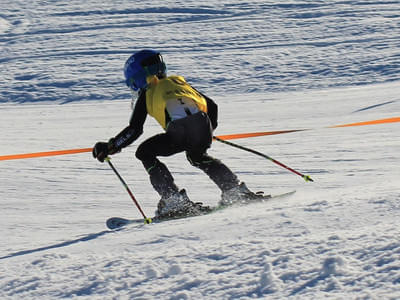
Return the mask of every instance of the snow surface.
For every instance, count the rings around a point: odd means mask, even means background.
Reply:
[[[92,160],[91,153],[0,162],[1,231],[0,260],[0,299],[400,299],[400,217],[399,123],[333,129],[328,126],[400,116],[400,92],[400,3],[396,1],[244,1],[234,0],[210,1],[141,1],[1,1],[0,22],[0,125],[2,129],[0,155],[90,147],[98,140],[107,140],[126,126],[130,115],[129,91],[123,86],[122,65],[132,52],[144,48],[157,48],[163,53],[171,74],[182,74],[196,87],[217,101],[220,109],[220,120],[216,135],[274,130],[309,129],[300,132],[232,141],[264,153],[312,177],[316,182],[309,183],[269,161],[215,141],[209,154],[224,160],[252,190],[263,190],[274,194],[296,189],[296,195],[268,203],[230,209],[206,216],[151,225],[131,226],[117,232],[106,230],[105,221],[110,216],[139,218],[140,214],[108,165]],[[153,120],[148,118],[143,136],[130,147],[113,157],[113,163],[128,183],[146,213],[152,216],[158,199],[141,164],[133,157],[137,144],[161,130]],[[193,200],[212,205],[219,201],[219,191],[206,176],[191,166],[180,153],[165,160],[180,187],[185,187]]]

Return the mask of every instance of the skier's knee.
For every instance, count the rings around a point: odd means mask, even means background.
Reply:
[[[135,153],[136,158],[142,161],[142,162],[147,160],[151,160],[151,157],[149,157],[148,152],[142,145],[139,145]]]
[[[187,159],[193,167],[194,166],[200,168],[205,167],[211,164],[217,160],[214,159],[203,152],[187,152],[186,155]]]
[[[201,161],[201,155],[191,153],[187,152],[186,155],[186,157],[189,162],[192,166],[198,167],[200,165]]]

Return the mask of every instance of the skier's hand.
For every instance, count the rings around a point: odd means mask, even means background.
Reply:
[[[105,158],[108,156],[109,152],[108,147],[108,143],[104,142],[97,142],[93,148],[92,153],[94,158],[95,158],[101,162],[104,162]]]
[[[98,159],[100,162],[104,162],[105,158],[109,155],[111,155],[121,151],[121,149],[116,147],[114,141],[116,140],[113,138],[111,138],[108,143],[104,142],[97,142],[93,148],[92,153],[94,158]]]

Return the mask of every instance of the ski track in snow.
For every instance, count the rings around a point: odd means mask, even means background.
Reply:
[[[89,147],[99,140],[106,140],[126,126],[130,115],[129,91],[123,86],[122,65],[133,51],[146,47],[161,49],[171,73],[183,74],[192,84],[219,102],[220,120],[216,134],[297,129],[310,129],[294,133],[238,140],[233,142],[258,150],[312,177],[316,182],[308,183],[284,169],[253,155],[216,142],[208,153],[226,162],[251,189],[275,193],[298,190],[293,196],[268,203],[229,209],[211,215],[150,225],[129,226],[117,232],[105,229],[106,218],[113,216],[139,218],[139,214],[115,175],[108,167],[93,160],[90,153],[0,162],[1,227],[0,262],[0,299],[9,299],[396,299],[400,298],[400,254],[399,227],[400,205],[398,155],[400,147],[399,123],[343,128],[327,128],[331,126],[399,116],[399,33],[400,7],[397,1],[232,1],[154,1],[150,3],[58,1],[50,2],[2,1],[0,16],[0,125],[2,129],[1,155]],[[146,138],[161,131],[156,123],[148,119],[143,137],[113,158],[113,163],[128,183],[146,213],[152,215],[158,199],[142,166],[134,157],[136,146]],[[206,176],[188,164],[183,154],[163,159],[171,169],[178,185],[186,188],[191,199],[213,205],[219,200],[219,192]]]
[[[319,1],[307,2],[292,1],[280,2],[238,1],[200,2],[154,1],[150,4],[124,1],[100,3],[96,1],[87,1],[84,5],[79,1],[37,3],[21,1],[6,1],[0,16],[1,63],[3,71],[0,87],[0,102],[72,101],[124,99],[128,96],[126,89],[121,88],[122,78],[121,65],[133,51],[144,48],[156,48],[162,51],[172,72],[183,74],[200,89],[222,94],[281,91],[387,82],[399,79],[399,64],[400,30],[398,25],[400,10],[395,1],[331,1],[327,3]]]

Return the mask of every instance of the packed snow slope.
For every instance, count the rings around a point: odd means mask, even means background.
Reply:
[[[145,48],[155,48],[162,51],[171,72],[182,74],[200,89],[208,92],[222,94],[281,91],[386,82],[400,79],[399,68],[400,27],[399,22],[400,6],[397,1],[255,1],[224,0],[198,1],[189,0],[181,1],[170,0],[156,1],[78,1],[11,1],[1,0],[0,31],[2,78],[0,82],[0,102],[18,102],[104,100],[125,99],[129,94],[122,86],[122,65],[133,51]]]
[[[308,129],[300,132],[232,141],[264,153],[313,178],[316,182],[310,183],[269,161],[215,141],[208,154],[223,160],[251,189],[274,194],[294,190],[298,191],[289,198],[238,208],[231,208],[211,215],[156,224],[131,226],[119,231],[106,230],[105,221],[110,216],[140,218],[140,214],[111,169],[91,158],[91,153],[21,160],[0,161],[0,233],[0,299],[396,299],[400,298],[400,171],[399,167],[400,123],[337,128],[331,126],[400,116],[399,54],[400,42],[400,4],[396,1],[167,1],[137,2],[129,1],[29,1],[0,1],[0,97],[1,155],[89,147],[99,140],[107,140],[126,126],[130,116],[129,91],[123,86],[122,65],[132,52],[144,48],[157,48],[163,53],[171,74],[182,74],[197,88],[216,100],[220,109],[220,120],[216,135],[275,130]],[[142,137],[113,158],[113,163],[129,185],[147,215],[152,216],[159,197],[152,189],[146,173],[134,156],[137,144],[161,130],[149,117]],[[187,162],[183,153],[164,159],[180,187],[186,188],[191,199],[215,206],[221,193],[206,176]]]

